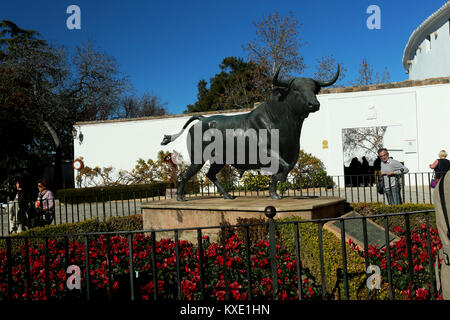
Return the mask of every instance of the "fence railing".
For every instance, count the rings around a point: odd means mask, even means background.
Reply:
[[[88,201],[82,197],[64,197],[60,199],[49,200],[53,203],[53,218],[50,223],[55,224],[72,223],[94,218],[105,219],[118,216],[126,216],[141,213],[141,205],[145,202],[177,198],[175,194],[162,189],[154,197],[155,191],[148,193],[142,192],[137,196],[131,192],[120,192],[120,194],[105,192],[100,193]],[[329,196],[345,198],[349,202],[376,202],[389,203],[386,195],[377,193],[376,180],[374,175],[354,175],[350,176],[323,176],[304,179],[288,179],[286,183],[279,184],[278,191],[283,197],[314,196]],[[409,173],[401,176],[401,197],[403,202],[414,203],[432,203],[432,190],[429,186],[432,178],[432,173]],[[12,201],[1,206],[0,235],[10,234],[18,224],[20,214],[18,203]],[[226,188],[233,196],[242,197],[261,197],[268,196],[267,186],[244,184],[237,180],[226,184]],[[188,194],[187,198],[195,198],[221,196],[213,184],[200,182],[200,188],[198,192]],[[36,207],[36,202],[31,202],[30,207]]]
[[[379,215],[291,221],[275,221],[276,209],[268,206],[265,211],[268,221],[258,223],[229,226],[225,225],[200,228],[131,231],[102,233],[87,233],[72,235],[0,237],[0,300],[41,300],[64,299],[92,300],[103,299],[155,300],[164,299],[182,300],[187,299],[241,299],[245,300],[260,299],[394,299],[417,298],[434,299],[439,297],[435,284],[433,263],[440,243],[433,222],[433,210]],[[337,239],[340,244],[332,248],[334,260],[339,260],[339,264],[330,269],[330,262],[325,247],[330,245],[328,225],[333,224],[340,232]],[[378,222],[382,235],[379,245],[371,245],[375,237],[372,229],[373,221]],[[316,259],[308,264],[303,259],[305,251],[318,247]],[[217,231],[218,237],[216,243],[204,238],[204,233],[213,229]],[[254,233],[253,228],[266,227],[263,239],[253,239]],[[189,232],[194,232],[196,244],[181,239]],[[359,273],[355,275],[355,263],[350,260],[356,253],[359,258]],[[361,235],[359,248],[352,240],[356,230]],[[158,239],[161,232],[173,234],[171,239]],[[330,276],[335,278],[334,290],[329,288]],[[310,270],[315,267],[319,271],[314,278]],[[232,234],[233,230],[240,230],[240,235]],[[279,237],[280,232],[291,238]],[[317,241],[309,242],[313,234]],[[360,224],[357,229],[354,222]],[[355,294],[356,287],[360,295]]]

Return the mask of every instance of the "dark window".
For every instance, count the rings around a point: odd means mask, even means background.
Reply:
[[[426,52],[430,52],[431,50],[431,35],[428,35],[426,38]]]

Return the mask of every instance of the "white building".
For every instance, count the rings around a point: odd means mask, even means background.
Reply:
[[[409,75],[409,80],[416,80],[448,76],[450,75],[450,0],[429,17],[412,33],[404,50],[403,61],[403,67]]]

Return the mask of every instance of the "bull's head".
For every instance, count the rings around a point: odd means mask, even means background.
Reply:
[[[277,69],[273,79],[274,92],[279,98],[279,100],[283,100],[290,108],[294,108],[296,112],[306,117],[311,112],[319,111],[320,104],[316,97],[322,87],[332,86],[338,79],[340,71],[340,66],[338,65],[336,74],[334,76],[330,81],[325,82],[311,79],[312,78],[294,78],[287,80],[279,80],[278,77],[280,70],[280,68]]]

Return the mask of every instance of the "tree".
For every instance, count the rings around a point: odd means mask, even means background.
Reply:
[[[364,57],[361,64],[360,65],[358,71],[358,77],[355,81],[355,85],[368,85],[373,83],[373,69],[372,65],[368,62],[367,58]]]
[[[333,54],[329,55],[325,55],[319,59],[317,59],[316,71],[314,72],[313,79],[321,81],[328,81],[333,78],[336,73],[337,69],[337,63]],[[331,87],[341,87],[346,74],[347,70],[342,62],[339,63],[340,67],[340,73],[338,81]]]
[[[70,113],[65,108],[59,108],[60,104],[58,89],[62,84],[67,70],[64,65],[65,54],[63,50],[51,47],[44,40],[36,38],[40,35],[36,31],[25,30],[20,28],[12,22],[3,19],[0,34],[1,55],[0,73],[4,76],[0,78],[1,106],[2,131],[9,132],[9,141],[3,133],[1,137],[1,147],[8,156],[3,172],[7,172],[3,178],[14,178],[15,173],[30,167],[35,168],[53,159],[56,165],[55,170],[56,180],[60,172],[58,166],[61,161],[61,151],[62,145],[59,137],[64,130],[64,125]],[[10,185],[11,181],[4,181],[3,187]],[[54,151],[56,156],[51,156]]]
[[[219,66],[222,71],[210,79],[210,85],[208,89],[208,84],[204,79],[198,82],[198,86],[197,102],[192,105],[188,105],[186,112],[199,112],[203,111],[232,109],[253,107],[253,103],[265,100],[270,93],[270,80],[261,68],[256,64],[251,61],[247,62],[238,57],[228,57],[223,59],[222,63]]]
[[[357,86],[364,85],[368,85],[376,83],[376,84],[385,83],[390,81],[390,74],[386,67],[383,70],[381,77],[379,75],[377,71],[374,80],[373,73],[373,67],[368,61],[366,57],[364,57],[361,64],[360,65],[358,71],[358,75],[357,79],[353,82],[353,85]]]
[[[121,118],[132,118],[152,116],[158,116],[167,114],[167,111],[165,107],[166,103],[161,103],[160,98],[155,95],[151,95],[145,92],[141,97],[131,96],[126,96],[121,99],[120,108],[118,112],[117,116]]]
[[[131,89],[128,79],[119,70],[117,63],[114,58],[105,53],[95,48],[93,44],[90,42],[77,48],[75,53],[72,58],[75,71],[70,80],[70,84],[65,91],[64,95],[70,105],[76,106],[76,121],[81,121],[104,120],[112,117],[120,107],[120,101],[122,94]]]
[[[382,72],[381,77],[379,75],[377,71],[376,74],[375,80],[377,84],[382,83],[388,83],[390,80],[390,74],[386,67],[385,67]]]
[[[359,156],[364,156],[369,159],[375,160],[378,156],[377,152],[383,145],[383,141],[384,135],[387,129],[387,126],[381,126],[377,127],[373,127],[353,128],[346,129],[343,133],[343,140],[344,156],[347,160],[353,157],[357,154]]]
[[[14,184],[12,180],[19,176],[35,176],[40,174],[44,165],[55,164],[53,188],[61,187],[60,168],[62,158],[73,159],[73,146],[72,129],[75,121],[106,119],[110,118],[118,108],[120,95],[129,88],[126,77],[121,75],[113,58],[97,50],[90,44],[78,48],[73,58],[74,68],[68,63],[68,55],[65,49],[49,45],[45,40],[39,38],[39,33],[32,30],[25,30],[10,21],[3,20],[0,24],[0,153],[7,155],[6,159],[2,157],[0,161],[0,180],[3,190]]]
[[[287,16],[281,17],[277,11],[267,16],[262,15],[262,19],[253,23],[256,29],[256,39],[248,43],[243,49],[249,52],[249,58],[257,64],[265,68],[269,76],[273,75],[278,67],[282,67],[280,74],[285,75],[301,74],[305,68],[304,59],[299,50],[302,44],[298,35],[299,31],[299,25],[298,21],[292,12]]]

